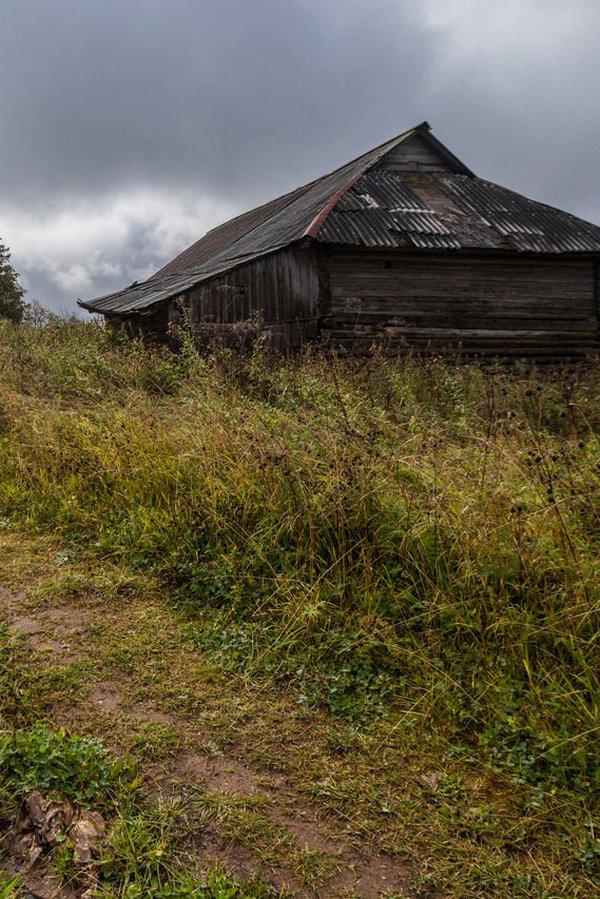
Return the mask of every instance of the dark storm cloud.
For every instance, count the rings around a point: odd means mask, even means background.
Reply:
[[[393,0],[360,3],[349,0],[321,3],[304,0],[51,0],[20,0],[10,5],[8,25],[0,38],[0,59],[7,87],[0,99],[2,119],[13,123],[4,136],[1,152],[2,169],[12,177],[4,187],[13,195],[85,191],[120,187],[134,182],[202,184],[217,192],[260,192],[259,182],[283,180],[323,163],[323,154],[334,161],[336,145],[341,152],[399,126],[417,112],[409,82],[422,82],[432,51],[427,38]],[[402,23],[411,35],[404,41]],[[332,151],[322,152],[331,140]]]
[[[257,0],[0,0],[0,192],[0,234],[9,242],[32,295],[65,307],[78,294],[93,295],[142,277],[215,222],[326,171],[415,122],[427,117],[440,137],[482,175],[588,217],[600,219],[598,152],[600,133],[598,44],[600,9],[595,0],[503,0]]]

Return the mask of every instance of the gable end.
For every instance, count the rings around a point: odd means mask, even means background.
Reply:
[[[373,167],[372,171],[402,172],[411,171],[417,171],[437,173],[472,174],[458,159],[430,134],[419,131],[406,138],[388,153]]]

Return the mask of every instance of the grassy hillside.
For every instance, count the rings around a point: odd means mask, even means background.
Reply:
[[[202,660],[207,696],[217,682],[232,702],[219,709],[238,741],[244,721],[248,756],[264,769],[280,769],[348,833],[407,863],[412,871],[408,890],[466,896],[590,896],[599,851],[591,815],[598,788],[598,653],[600,368],[555,373],[485,373],[475,367],[452,368],[437,360],[397,363],[381,358],[351,362],[308,357],[284,364],[223,353],[204,361],[187,345],[179,356],[117,341],[95,325],[73,323],[30,329],[6,324],[0,328],[0,510],[6,552],[0,585],[36,596],[108,594],[150,599],[167,647],[187,659]],[[5,722],[27,729],[41,718],[52,724],[63,696],[25,665],[27,703],[11,700],[4,709]],[[336,878],[323,878],[321,887],[302,881],[321,895],[334,895]],[[138,665],[158,664],[160,640]],[[149,692],[171,672],[155,668]],[[260,825],[254,820],[253,845],[260,860]],[[213,815],[226,830],[228,819],[222,809]],[[233,712],[237,697],[245,710],[239,721]],[[96,652],[99,659],[107,642],[98,636]],[[77,727],[91,727],[79,713]]]

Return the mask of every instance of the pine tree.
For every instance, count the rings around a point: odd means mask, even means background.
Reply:
[[[23,319],[25,304],[23,298],[26,290],[19,284],[18,275],[10,263],[10,250],[0,239],[0,318],[4,317],[18,323]]]

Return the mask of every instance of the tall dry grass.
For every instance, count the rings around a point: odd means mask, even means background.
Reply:
[[[359,725],[400,712],[404,728],[435,726],[451,740],[536,791],[565,789],[586,797],[598,780],[596,760],[598,717],[598,441],[600,368],[592,363],[576,371],[505,372],[412,359],[400,363],[378,357],[352,362],[310,356],[277,364],[256,354],[246,360],[224,352],[202,360],[187,340],[179,356],[116,340],[95,324],[54,323],[35,329],[4,325],[0,332],[0,514],[18,526],[57,531],[65,540],[96,555],[157,572],[177,600],[195,609],[197,645],[250,676],[258,674],[292,685],[304,702],[325,707]]]

